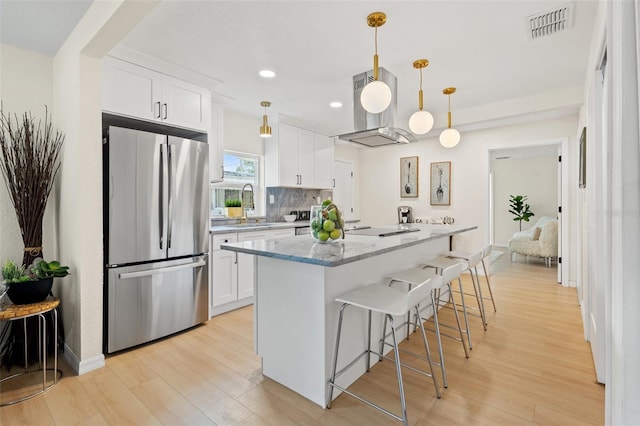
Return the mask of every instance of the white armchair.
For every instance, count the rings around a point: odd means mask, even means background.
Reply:
[[[511,253],[512,261],[515,260],[516,253],[528,256],[535,256],[544,258],[546,266],[550,268],[552,260],[558,256],[558,226],[557,219],[550,217],[541,217],[535,225],[531,229],[514,233],[508,244],[508,247]]]

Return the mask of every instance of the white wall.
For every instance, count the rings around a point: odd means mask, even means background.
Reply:
[[[527,195],[526,203],[530,204],[530,210],[536,215],[531,217],[529,222],[522,221],[522,230],[529,229],[536,223],[538,219],[544,216],[556,217],[558,204],[557,195],[557,173],[558,161],[557,156],[545,157],[500,159],[491,161],[491,170],[493,174],[494,190],[494,244],[506,246],[513,233],[520,230],[518,222],[513,220],[514,215],[508,212],[510,195]]]
[[[0,98],[4,113],[17,114],[19,118],[24,112],[31,112],[36,121],[45,118],[45,104],[55,122],[56,114],[53,108],[53,71],[52,58],[48,56],[7,45],[0,43]],[[0,187],[0,262],[10,259],[20,263],[22,259],[24,246],[14,209],[8,194],[3,178]],[[57,258],[57,250],[54,224],[56,208],[55,187],[48,201],[43,224],[43,252],[47,259]]]
[[[478,226],[478,230],[454,237],[454,249],[477,250],[489,241],[489,150],[534,144],[549,140],[569,139],[569,147],[576,144],[577,114],[561,118],[475,131],[463,132],[460,144],[452,149],[443,148],[439,143],[436,135],[408,145],[394,145],[360,150],[360,204],[362,221],[370,225],[388,224],[397,222],[397,205],[412,205],[415,217],[430,217],[453,216],[457,224]],[[452,161],[451,206],[431,206],[429,198],[429,179],[430,162]],[[399,164],[400,157],[419,156],[419,198],[413,199],[400,197]],[[576,154],[576,149],[569,149],[569,190],[575,193],[576,177],[571,164]],[[575,252],[575,239],[571,238],[572,246],[568,248],[567,257]],[[573,205],[564,207],[570,219]],[[570,278],[575,275],[575,266],[570,267]],[[575,227],[574,220],[568,219],[569,226]],[[571,195],[569,200],[576,200]]]
[[[224,114],[224,130],[223,145],[225,150],[228,150],[264,156],[264,145],[271,140],[260,138],[258,131],[262,121],[257,118],[249,116],[225,109]]]

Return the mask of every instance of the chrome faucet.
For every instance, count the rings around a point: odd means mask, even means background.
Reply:
[[[241,223],[243,223],[247,220],[246,209],[247,208],[255,209],[254,198],[254,190],[252,184],[248,183],[243,186],[241,193],[241,204],[242,212]],[[249,202],[245,204],[245,188],[249,187],[250,197]]]

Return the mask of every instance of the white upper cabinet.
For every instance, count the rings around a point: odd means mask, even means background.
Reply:
[[[279,123],[277,137],[265,141],[265,146],[267,186],[274,186],[308,188],[331,188],[332,183],[333,155],[333,141],[325,136],[320,135],[305,129],[298,128],[284,123]]]
[[[151,121],[155,121],[186,128],[209,132],[211,121],[211,94],[209,90],[201,87],[128,62],[107,56],[103,59],[102,92],[102,107],[104,111]]]

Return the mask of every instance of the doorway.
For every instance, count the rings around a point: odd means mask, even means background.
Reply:
[[[531,204],[531,209],[535,214],[528,223],[522,221],[522,230],[529,229],[542,217],[558,217],[558,244],[557,281],[568,287],[568,264],[561,261],[564,248],[568,247],[568,230],[563,224],[561,206],[568,206],[568,162],[560,160],[567,157],[568,142],[566,138],[541,141],[515,147],[490,149],[489,154],[490,239],[492,244],[498,247],[506,247],[514,232],[519,231],[519,226],[509,211],[509,195],[528,195],[527,203]]]

